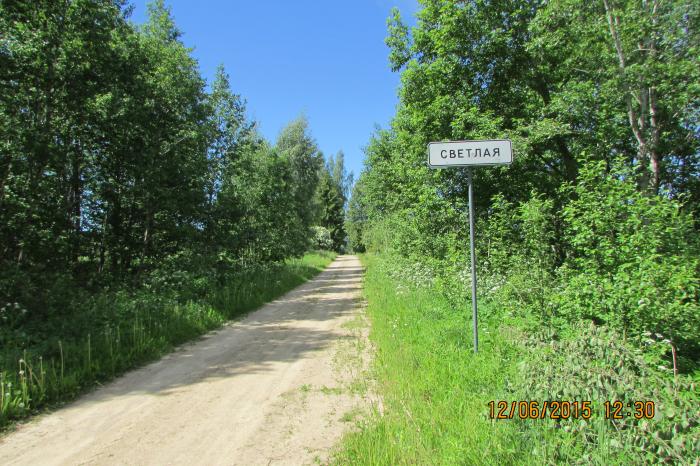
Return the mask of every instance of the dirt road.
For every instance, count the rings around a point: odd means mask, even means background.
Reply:
[[[356,371],[342,361],[342,346],[362,349],[361,336],[356,330],[359,312],[362,269],[356,256],[340,256],[319,276],[242,319],[181,348],[159,361],[129,373],[63,409],[29,422],[0,440],[0,464],[52,465],[57,464],[144,464],[151,465],[196,464],[208,465],[225,464],[304,464],[324,461],[362,402],[356,390],[350,390]]]

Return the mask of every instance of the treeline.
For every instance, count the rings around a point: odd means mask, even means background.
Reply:
[[[537,342],[521,377],[528,382],[511,399],[584,397],[600,400],[643,395],[667,407],[672,415],[645,432],[639,425],[599,425],[633,460],[677,461],[697,437],[698,416],[679,400],[694,399],[682,374],[694,374],[700,362],[700,64],[700,5],[686,0],[663,2],[576,1],[454,2],[422,0],[416,27],[409,29],[395,10],[388,24],[391,67],[401,73],[400,104],[390,127],[374,134],[366,150],[366,166],[354,188],[346,224],[354,250],[379,251],[391,256],[404,281],[438,290],[450,299],[456,312],[462,312],[469,295],[466,170],[429,170],[426,147],[429,141],[502,138],[513,140],[514,163],[507,167],[474,169],[479,290],[485,304],[484,321],[516,323]],[[600,447],[598,459],[615,456],[590,427],[572,427],[576,435],[545,428],[552,444],[577,447],[554,455],[556,462],[580,461],[586,444]],[[606,328],[591,331],[585,322]],[[509,335],[512,329],[489,329]],[[623,386],[630,390],[625,394],[614,391]]]
[[[0,425],[50,401],[66,399],[94,382],[111,377],[276,296],[312,276],[331,260],[334,254],[304,254],[315,246],[339,251],[344,248],[343,212],[349,179],[341,152],[326,163],[303,116],[283,128],[275,144],[266,141],[246,114],[245,99],[233,92],[223,66],[208,87],[163,0],[150,3],[148,21],[140,27],[129,22],[130,8],[123,0],[0,1],[0,348]],[[314,238],[314,226],[326,232],[330,240],[320,244]]]
[[[347,234],[345,226],[345,214],[351,187],[353,183],[353,173],[347,173],[344,162],[344,153],[340,150],[335,157],[331,155],[321,172],[315,203],[319,208],[315,231],[315,246],[319,249],[332,250],[338,252],[345,252],[347,245]]]
[[[698,216],[700,205],[700,102],[698,45],[699,6],[687,1],[618,5],[608,1],[586,4],[561,0],[544,4],[528,2],[481,4],[424,1],[417,26],[410,35],[396,12],[389,25],[392,67],[402,71],[401,104],[390,129],[377,132],[368,145],[366,167],[356,186],[349,213],[349,228],[355,249],[387,247],[404,255],[456,264],[449,272],[456,275],[465,265],[466,170],[428,170],[426,160],[427,142],[451,139],[510,138],[516,151],[512,167],[474,169],[480,268],[484,279],[482,291],[511,290],[511,298],[545,320],[588,318],[615,326],[629,337],[640,338],[645,331],[661,333],[679,347],[681,357],[697,359],[700,341],[700,309],[698,305]]]
[[[243,98],[232,92],[225,71],[220,67],[209,92],[189,49],[181,43],[179,32],[162,0],[149,5],[149,22],[137,28],[128,21],[129,10],[123,1],[42,1],[38,2],[3,2],[0,11],[0,28],[4,32],[0,49],[0,131],[2,142],[0,173],[0,293],[6,302],[19,302],[38,313],[70,281],[97,287],[107,283],[140,280],[140,275],[168,261],[180,261],[184,269],[206,258],[207,264],[222,270],[251,262],[277,261],[302,254],[310,245],[309,227],[319,222],[321,206],[308,200],[317,198],[317,186],[324,175],[323,159],[302,117],[283,130],[274,146],[264,140],[246,116]]]

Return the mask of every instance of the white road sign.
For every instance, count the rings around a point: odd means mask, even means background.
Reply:
[[[429,143],[428,148],[429,155],[428,159],[429,167],[434,168],[511,164],[512,160],[512,145],[510,140],[476,140],[474,141],[456,141],[434,142]]]

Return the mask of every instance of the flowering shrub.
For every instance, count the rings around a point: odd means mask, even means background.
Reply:
[[[328,229],[322,226],[312,226],[313,234],[313,248],[320,250],[333,250],[333,243],[330,232]]]

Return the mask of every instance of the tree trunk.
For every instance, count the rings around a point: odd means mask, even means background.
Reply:
[[[80,251],[81,219],[82,187],[82,145],[78,143],[74,150],[72,165],[69,198],[69,212],[71,228],[71,259],[74,269],[78,266]]]
[[[628,79],[627,61],[619,34],[620,24],[619,18],[613,11],[610,0],[603,0],[608,24],[611,36],[618,59],[619,76],[622,83],[625,103],[627,110],[629,125],[637,143],[637,158],[639,174],[638,183],[640,190],[654,193],[658,192],[660,182],[661,158],[659,151],[660,134],[656,89],[641,80],[639,84],[639,88],[636,92],[631,89]],[[655,39],[652,37],[647,39],[647,43],[639,42],[637,52],[641,54],[649,50],[652,59],[655,59],[656,51]],[[656,13],[659,2],[655,2],[651,12],[652,24],[656,25]]]

